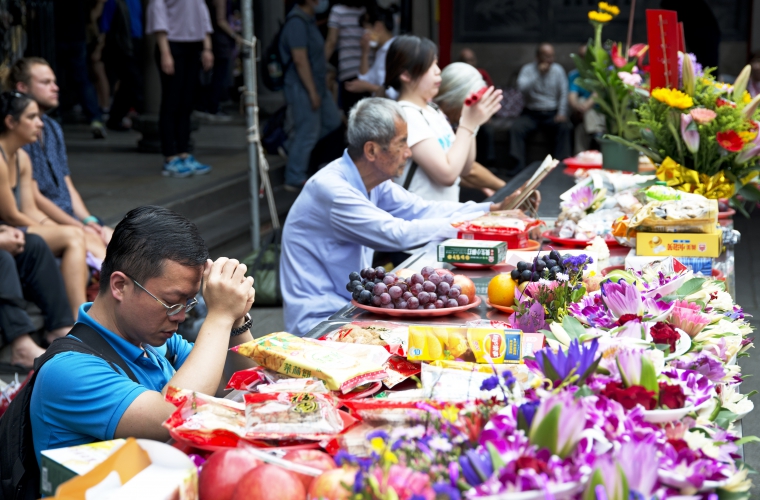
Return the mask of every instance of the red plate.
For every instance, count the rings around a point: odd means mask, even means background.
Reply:
[[[550,229],[542,234],[542,238],[547,239],[556,244],[573,247],[586,247],[592,240],[584,240],[572,238],[563,238],[556,236]],[[621,245],[613,237],[609,236],[604,240],[608,247],[617,247]]]
[[[371,312],[375,314],[396,317],[436,317],[445,316],[465,311],[472,308],[479,306],[482,301],[480,297],[476,296],[475,301],[467,305],[452,308],[436,309],[411,310],[407,309],[387,309],[363,305],[354,300],[351,301],[351,304],[358,308]]]
[[[578,160],[574,157],[570,157],[562,161],[567,167],[575,169],[583,168],[584,169],[601,169],[603,165],[602,163],[591,163],[583,162]]]
[[[498,305],[490,303],[490,301],[486,300],[486,304],[490,307],[491,307],[505,313],[510,314],[510,315],[514,313],[514,309],[511,307]]]
[[[731,208],[730,207],[727,211],[723,211],[719,212],[718,217],[720,219],[728,219],[732,217],[732,216],[736,214],[736,210]]]

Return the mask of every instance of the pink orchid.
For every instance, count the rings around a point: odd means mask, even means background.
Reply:
[[[710,322],[710,317],[702,313],[699,305],[687,303],[685,300],[677,302],[671,314],[669,322],[674,326],[684,331],[692,338],[699,334]]]
[[[642,78],[640,74],[634,74],[627,72],[622,71],[617,73],[617,75],[625,85],[637,87],[641,85],[642,81]]]
[[[401,465],[392,465],[388,473],[387,484],[383,477],[383,470],[379,467],[375,467],[374,474],[380,486],[380,493],[385,494],[392,488],[400,500],[409,500],[413,497],[421,497],[427,500],[435,500],[435,493],[430,484],[430,478],[428,474],[415,471]]]
[[[704,108],[697,108],[690,110],[690,115],[698,124],[703,125],[709,123],[717,117],[717,114],[712,110]]]

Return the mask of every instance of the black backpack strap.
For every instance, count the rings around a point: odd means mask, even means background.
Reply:
[[[109,342],[96,331],[83,323],[80,322],[75,324],[68,334],[79,339],[100,354],[100,356],[111,364],[120,367],[129,378],[136,383],[140,383],[125,361],[114,349]]]
[[[409,171],[403,184],[403,188],[408,191],[412,181],[418,167],[418,164],[414,161],[413,160],[410,166]]]

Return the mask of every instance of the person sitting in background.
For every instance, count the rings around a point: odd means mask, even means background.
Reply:
[[[345,286],[349,273],[371,266],[373,251],[399,251],[456,236],[456,229],[451,226],[452,221],[474,218],[490,210],[501,210],[504,204],[439,201],[426,200],[394,183],[392,179],[401,176],[412,153],[407,143],[408,127],[406,116],[417,111],[406,111],[400,104],[385,98],[365,98],[350,111],[348,122],[348,147],[342,157],[329,164],[309,180],[291,209],[283,230],[280,276],[286,330],[301,337],[317,324],[345,305],[352,298]]]
[[[320,4],[319,0],[298,0],[297,5],[290,11],[281,32],[279,49],[286,69],[284,79],[285,84],[284,93],[293,120],[294,128],[286,145],[288,156],[285,171],[285,191],[298,192],[306,181],[311,154],[319,140],[339,128],[342,123],[341,115],[327,88],[324,41],[317,27],[315,19],[315,9]]]
[[[760,52],[757,52],[751,55],[749,63],[751,67],[750,78],[747,87],[747,89],[753,98],[760,94]]]
[[[85,301],[85,292],[88,275],[86,259],[86,239],[82,228],[66,225],[60,225],[53,221],[38,208],[35,201],[32,166],[28,155],[20,146],[36,141],[43,127],[38,105],[31,97],[15,92],[3,92],[0,96],[0,220],[6,224],[23,229],[29,234],[35,234],[43,238],[55,255],[61,257],[61,270],[72,314],[76,315],[79,305]]]
[[[162,153],[165,161],[162,170],[162,176],[181,178],[210,173],[211,166],[198,162],[189,152],[193,101],[201,67],[208,72],[214,65],[211,35],[213,31],[209,12],[204,0],[150,0],[147,10],[147,34],[156,34],[156,62],[158,66],[161,84],[161,103],[159,115],[159,126]]]
[[[462,115],[465,100],[468,96],[484,87],[486,84],[478,70],[468,63],[450,63],[441,73],[441,84],[438,92],[433,101],[445,115],[453,129],[457,128]],[[482,190],[486,196],[491,196],[496,191],[505,186],[506,182],[498,177],[477,161],[474,160],[470,173],[461,177],[461,186]],[[510,195],[508,199],[518,196],[520,192]]]
[[[464,107],[456,134],[443,113],[436,106],[428,103],[438,94],[441,81],[440,70],[437,64],[437,52],[435,44],[430,40],[413,36],[400,36],[395,39],[388,50],[386,68],[386,84],[400,92],[399,102],[406,112],[406,118],[409,124],[409,134],[408,143],[412,150],[410,165],[396,181],[410,191],[427,200],[459,202],[460,176],[469,175],[476,156],[476,135],[479,127],[488,121],[500,107],[501,91],[490,87],[475,105]]]
[[[66,335],[74,323],[62,278],[54,257],[42,238],[33,234],[26,234],[22,231],[7,225],[0,225],[0,332],[3,343],[11,345],[11,364],[31,370],[35,359],[46,351],[34,342],[30,335],[36,330],[24,307],[27,299],[36,304],[43,312],[47,343]]]
[[[398,93],[392,88],[385,89],[386,57],[388,50],[394,39],[393,33],[394,23],[393,11],[378,8],[365,13],[362,17],[361,22],[364,27],[365,32],[361,40],[362,53],[359,74],[357,79],[346,82],[345,87],[349,92],[361,93],[370,92],[376,97],[388,97],[394,100],[398,98]],[[370,68],[369,60],[372,47],[377,48],[372,66]]]
[[[580,73],[576,67],[568,75],[569,85],[568,102],[573,113],[571,120],[574,126],[574,150],[576,154],[589,149],[592,138],[597,139],[603,134],[605,127],[605,118],[594,109],[594,95],[579,84]],[[578,50],[578,56],[583,59],[586,55],[587,47],[584,43]]]
[[[105,247],[109,242],[113,230],[90,213],[82,199],[72,180],[68,163],[65,140],[61,126],[46,114],[58,106],[59,100],[55,74],[46,61],[40,58],[25,58],[17,61],[11,69],[9,77],[9,87],[34,99],[42,112],[43,128],[37,140],[23,147],[32,162],[35,185],[34,192],[34,202],[41,211],[55,223],[84,230],[87,241],[87,249],[101,261],[105,256]]]
[[[479,67],[477,57],[475,53],[472,49],[468,48],[463,48],[460,52],[459,61],[470,65],[477,69],[481,75],[486,85],[490,87],[494,85],[489,73],[484,69]]]
[[[33,444],[38,463],[42,451],[92,442],[132,437],[166,441],[171,437],[162,423],[177,409],[163,398],[169,385],[214,396],[218,388],[229,348],[251,340],[249,311],[254,300],[253,279],[245,276],[246,266],[233,259],[221,258],[212,263],[208,258],[208,250],[196,226],[185,218],[163,207],[146,206],[131,210],[116,227],[101,274],[99,293],[94,301],[81,306],[77,327],[103,338],[122,359],[136,380],[131,380],[124,371],[100,357],[71,351],[57,354],[40,368],[31,396],[30,409]],[[178,326],[197,303],[196,296],[202,290],[209,312],[193,345],[176,333]]]
[[[517,80],[518,89],[524,94],[525,104],[523,112],[514,122],[511,129],[510,153],[517,161],[517,169],[523,169],[526,165],[526,142],[529,134],[538,129],[548,132],[554,141],[554,156],[561,160],[570,156],[570,132],[572,127],[568,119],[568,80],[563,67],[554,62],[555,54],[553,46],[543,42],[538,48],[536,54],[537,60],[522,67]]]

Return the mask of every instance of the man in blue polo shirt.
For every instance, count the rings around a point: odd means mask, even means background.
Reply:
[[[98,332],[124,360],[140,383],[132,382],[120,368],[118,373],[103,359],[87,354],[71,352],[60,353],[43,365],[34,385],[30,409],[35,452],[39,463],[41,451],[98,441],[129,437],[169,440],[169,433],[161,425],[176,408],[162,397],[168,385],[214,395],[221,379],[228,348],[251,339],[249,310],[254,300],[253,279],[245,276],[246,266],[233,259],[221,258],[212,263],[208,258],[208,251],[195,225],[180,215],[162,207],[140,207],[129,212],[116,228],[101,271],[100,291],[94,302],[81,305],[78,320]],[[209,312],[194,345],[189,343],[176,333],[178,325],[196,302],[195,297],[202,287]]]

